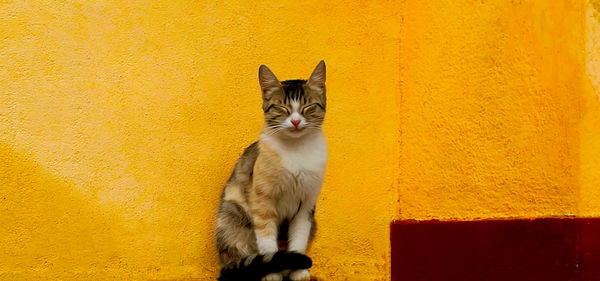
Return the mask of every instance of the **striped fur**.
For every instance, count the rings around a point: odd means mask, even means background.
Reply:
[[[217,215],[216,244],[222,269],[221,280],[232,280],[229,276],[241,276],[237,274],[261,276],[263,281],[280,281],[283,277],[282,272],[286,272],[292,281],[307,280],[311,277],[308,271],[310,259],[304,255],[314,237],[316,226],[314,216],[316,203],[322,184],[327,156],[327,149],[321,127],[324,118],[326,105],[325,88],[325,64],[321,61],[308,80],[290,80],[279,82],[272,72],[263,65],[259,70],[259,81],[262,89],[265,126],[258,140],[246,149],[236,164],[230,177],[223,189]]]

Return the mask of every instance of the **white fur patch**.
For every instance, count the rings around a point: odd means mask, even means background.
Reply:
[[[300,211],[294,218],[291,223],[289,227],[289,245],[288,250],[294,252],[304,253],[306,249],[308,243],[310,232],[312,225],[310,219],[310,214],[312,207],[304,206]]]
[[[270,237],[269,238],[265,237],[260,237],[259,235],[255,235],[257,236],[257,245],[260,254],[272,254],[277,252],[278,251],[278,247],[277,242],[274,238]]]
[[[298,270],[291,272],[289,276],[290,280],[295,281],[309,281],[310,279],[310,273],[308,270],[304,269],[302,270]]]
[[[285,168],[294,175],[298,175],[300,171],[304,170],[308,171],[315,172],[322,176],[324,174],[327,158],[327,148],[324,136],[320,131],[316,132],[312,132],[304,136],[297,139],[288,139],[282,140],[274,136],[264,136],[263,139],[273,149],[277,152],[284,162]]]
[[[264,281],[282,281],[283,279],[283,275],[280,273],[271,273],[265,276],[260,280]]]
[[[298,112],[300,104],[301,103],[297,100],[292,100],[291,103],[293,112]]]

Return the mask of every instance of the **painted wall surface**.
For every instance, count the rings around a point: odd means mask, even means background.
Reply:
[[[267,64],[280,79],[306,78],[319,60],[326,59],[328,70],[328,112],[325,129],[331,151],[324,188],[317,208],[318,236],[310,254],[314,259],[313,273],[325,280],[390,280],[389,223],[394,219],[460,219],[578,215],[600,216],[599,174],[600,165],[599,42],[598,1],[447,1],[350,1],[335,3],[283,1],[268,4],[234,1],[216,4],[177,0],[157,4],[138,1],[8,2],[0,3],[0,280],[213,280],[217,273],[213,240],[213,215],[221,188],[242,149],[254,140],[263,123],[257,77],[258,64]]]
[[[320,232],[311,252],[315,262],[313,273],[326,280],[389,280],[389,223],[392,217],[398,166],[399,36],[399,1],[331,3],[320,1],[289,1],[260,5],[250,1],[230,1],[218,4],[201,1],[69,1],[3,1],[0,10],[0,280],[183,280],[189,278],[212,281],[216,276],[216,255],[213,244],[213,216],[221,189],[243,148],[255,140],[262,125],[261,97],[257,79],[258,65],[267,63],[280,79],[307,78],[318,61],[325,58],[328,66],[328,114],[325,127],[331,154],[325,183],[317,211]]]
[[[600,214],[600,200],[598,171],[600,158],[599,108],[597,76],[598,72],[597,21],[586,28],[586,20],[597,20],[597,11],[591,11],[585,1],[433,1],[406,1],[401,40],[402,85],[400,169],[398,219],[459,219],[533,217]],[[596,88],[591,87],[588,77],[596,74]]]
[[[586,53],[586,76],[583,81],[584,90],[582,96],[581,147],[581,165],[582,175],[581,179],[580,210],[580,215],[588,217],[596,217],[600,216],[600,0],[588,0],[586,8],[586,43],[585,47]]]

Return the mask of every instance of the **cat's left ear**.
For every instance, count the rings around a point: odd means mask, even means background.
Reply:
[[[259,68],[259,81],[263,95],[263,98],[267,97],[272,92],[277,89],[278,89],[282,86],[281,85],[279,81],[273,73],[267,66],[263,65],[262,64]]]
[[[312,88],[317,88],[323,90],[325,89],[326,73],[326,68],[325,63],[322,59],[315,68],[307,82],[308,86]]]

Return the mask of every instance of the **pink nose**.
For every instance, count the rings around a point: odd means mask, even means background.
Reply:
[[[301,120],[296,119],[292,119],[291,122],[296,128],[297,128],[301,121]]]

